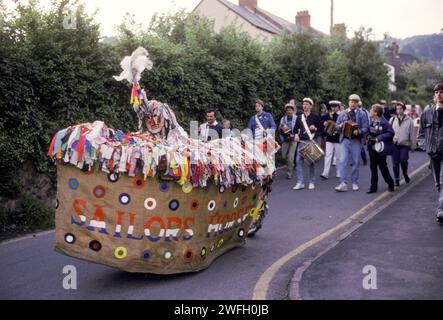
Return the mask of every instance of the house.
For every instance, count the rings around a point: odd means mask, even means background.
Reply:
[[[389,91],[393,92],[397,91],[398,84],[398,79],[404,77],[405,72],[404,67],[410,65],[414,63],[419,63],[422,61],[414,56],[410,54],[402,53],[400,51],[400,46],[395,41],[390,44],[386,44],[386,38],[385,41],[380,43],[384,46],[383,47],[386,62],[385,65],[388,69],[389,83]]]
[[[395,68],[397,74],[401,74],[404,72],[403,67],[414,63],[415,62],[420,64],[421,60],[414,56],[410,54],[402,53],[400,51],[400,47],[396,42],[392,42],[392,44],[386,48],[385,55],[387,62]]]
[[[308,32],[316,36],[327,36],[322,32],[311,27],[311,17],[308,11],[298,11],[293,23],[286,20],[258,7],[258,0],[239,0],[238,5],[226,0],[201,0],[192,12],[213,21],[214,27],[214,31],[218,33],[221,29],[230,25],[234,25],[240,30],[248,33],[251,37],[267,41],[271,40],[274,36],[285,30],[292,32]]]

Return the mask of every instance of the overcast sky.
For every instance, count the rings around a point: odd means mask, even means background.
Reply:
[[[348,27],[348,36],[352,36],[352,32],[362,26],[373,29],[375,38],[380,40],[387,31],[392,37],[403,38],[415,35],[424,34],[439,33],[443,27],[443,0],[335,0],[335,23],[345,23]],[[134,14],[136,21],[144,23],[149,21],[152,15],[156,12],[162,13],[173,12],[183,9],[190,12],[201,0],[83,0],[91,12],[98,8],[97,20],[102,26],[102,35],[116,35],[115,25],[120,23],[125,13]],[[258,0],[258,6],[284,18],[294,23],[296,11],[309,10],[311,17],[311,23],[313,27],[329,34],[330,16],[330,0]],[[229,0],[237,5],[239,0]],[[40,0],[49,4],[51,0]],[[13,2],[13,0],[6,0],[6,2]]]

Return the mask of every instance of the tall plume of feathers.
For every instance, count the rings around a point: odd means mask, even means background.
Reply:
[[[151,70],[153,66],[153,63],[149,56],[148,52],[144,47],[139,47],[130,55],[132,56],[127,56],[121,61],[120,65],[123,70],[119,76],[114,76],[113,78],[118,81],[127,80],[129,83],[138,82],[140,81],[142,72],[146,69]]]

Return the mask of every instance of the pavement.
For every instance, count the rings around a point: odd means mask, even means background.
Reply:
[[[434,217],[438,196],[431,176],[429,176],[416,186],[406,195],[383,210],[340,243],[313,262],[303,273],[300,285],[300,298],[308,300],[313,299],[320,300],[341,299],[364,300],[393,299],[419,300],[424,299],[443,299],[443,225],[436,223]],[[368,278],[369,272],[375,276],[372,289],[364,288],[363,282],[369,283]],[[376,269],[367,270],[363,273],[364,266],[372,266]]]
[[[365,192],[369,186],[370,174],[368,166],[362,167],[360,177],[361,191],[338,194],[333,189],[339,182],[335,178],[325,181],[318,180],[314,191],[305,190],[299,191],[292,190],[296,180],[286,180],[284,171],[279,172],[269,199],[270,210],[263,227],[255,237],[247,239],[246,246],[232,250],[220,257],[207,269],[197,273],[163,276],[148,274],[130,274],[104,266],[75,259],[55,252],[53,248],[54,233],[49,233],[12,242],[0,243],[0,299],[144,299],[187,300],[191,299],[216,300],[250,300],[257,295],[257,285],[262,279],[266,279],[265,290],[261,292],[265,299],[288,299],[290,295],[290,284],[296,270],[306,261],[318,255],[329,243],[329,237],[320,242],[312,240],[346,221],[358,211],[374,202],[388,187],[380,181],[378,194],[367,195]],[[64,276],[63,269],[67,264],[77,268],[77,290],[64,290],[62,284]],[[426,164],[428,159],[426,154],[418,152],[411,155],[410,173]],[[271,269],[274,265],[295,248],[306,248],[277,268]],[[316,171],[317,177],[322,172],[318,165]],[[402,185],[398,192],[408,187]]]

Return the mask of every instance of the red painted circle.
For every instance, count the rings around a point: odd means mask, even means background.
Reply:
[[[97,198],[103,198],[105,196],[106,192],[104,187],[100,185],[96,186],[93,190],[93,195]]]
[[[139,189],[143,189],[144,187],[145,181],[141,178],[136,178],[133,180],[133,184],[134,188]]]

